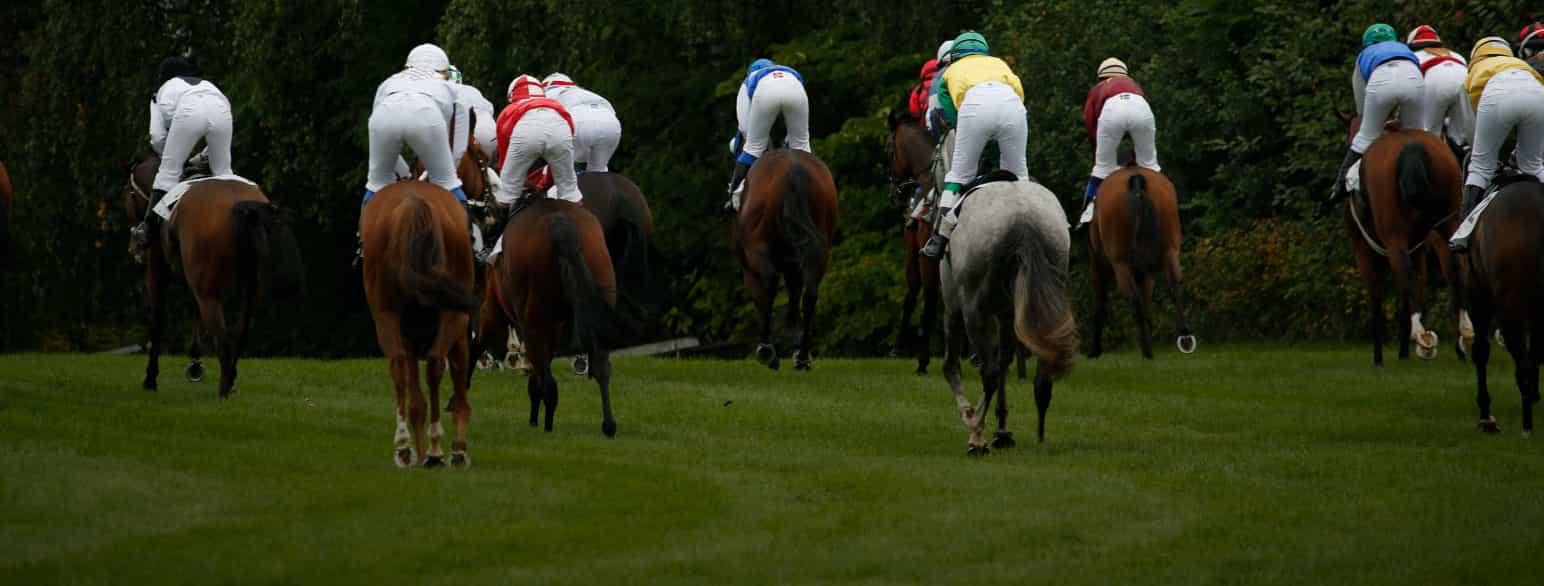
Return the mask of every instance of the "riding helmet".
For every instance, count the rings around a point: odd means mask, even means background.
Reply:
[[[1393,27],[1384,23],[1378,23],[1368,27],[1364,33],[1362,40],[1364,48],[1380,42],[1396,41],[1397,37],[1396,33]]]
[[[774,62],[769,59],[762,58],[756,60],[749,65],[747,73],[748,75],[765,68],[773,66]]]
[[[1421,25],[1411,31],[1407,37],[1406,44],[1413,50],[1442,46],[1442,42],[1434,28],[1428,25]]]
[[[1471,67],[1479,60],[1490,57],[1502,56],[1509,57],[1513,56],[1512,49],[1505,39],[1498,36],[1491,36],[1483,38],[1476,42],[1471,51],[1469,60]]]
[[[405,62],[405,67],[414,68],[421,68],[444,72],[449,70],[451,65],[447,55],[441,48],[433,44],[426,43],[418,46],[411,50]]]
[[[545,77],[542,81],[543,86],[549,88],[559,86],[573,86],[575,85],[571,78],[564,74],[555,72]]]
[[[1124,76],[1129,74],[1126,64],[1117,58],[1111,57],[1103,61],[1100,65],[1098,71],[1098,78],[1101,80],[1118,75]]]
[[[176,55],[165,58],[161,63],[159,69],[159,79],[162,84],[174,77],[200,77],[201,74],[198,67],[188,59],[179,55]]]
[[[959,35],[955,40],[950,51],[951,61],[958,61],[966,56],[975,55],[990,55],[990,49],[985,37],[979,33],[972,31]]]

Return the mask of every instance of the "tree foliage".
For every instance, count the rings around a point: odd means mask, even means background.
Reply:
[[[1256,320],[1196,319],[1211,334],[1334,336],[1354,331],[1365,308],[1345,308],[1349,252],[1337,255],[1321,241],[1342,237],[1319,203],[1345,136],[1333,112],[1352,109],[1345,81],[1363,26],[1385,20],[1401,31],[1427,22],[1460,51],[1484,34],[1514,35],[1524,22],[1544,17],[1538,4],[1514,0],[1290,3],[1189,0],[1170,2],[1103,0],[956,3],[792,0],[786,2],[546,0],[357,1],[49,0],[11,3],[0,10],[0,151],[18,188],[17,227],[28,266],[21,274],[0,275],[0,347],[88,348],[137,340],[143,319],[140,269],[124,253],[128,225],[119,196],[130,160],[144,149],[147,102],[161,56],[191,54],[233,99],[236,125],[235,169],[255,180],[294,214],[314,288],[307,304],[270,313],[254,342],[258,351],[334,355],[373,352],[372,332],[350,256],[367,153],[366,122],[374,89],[418,42],[439,42],[474,85],[497,104],[513,76],[561,71],[612,100],[624,125],[623,145],[612,165],[641,184],[656,210],[659,265],[675,299],[657,332],[726,340],[746,334],[753,319],[728,247],[728,222],[715,214],[732,161],[723,148],[734,128],[733,94],[747,63],[764,55],[799,69],[809,83],[815,151],[831,166],[841,193],[840,230],[823,296],[819,326],[827,352],[875,353],[893,333],[901,295],[900,214],[890,207],[883,161],[886,121],[940,41],[972,27],[981,30],[1023,78],[1029,94],[1031,172],[1074,209],[1092,160],[1080,117],[1083,98],[1101,58],[1120,55],[1143,86],[1158,116],[1160,159],[1181,190],[1188,240],[1198,301],[1212,315],[1254,315]],[[1250,281],[1228,270],[1245,260],[1266,270],[1303,271]],[[1292,305],[1280,318],[1313,322],[1272,330],[1271,303]],[[1087,307],[1086,273],[1074,270],[1081,307]],[[1299,258],[1265,263],[1267,245]],[[1316,238],[1312,246],[1284,246],[1280,238]],[[1284,302],[1265,282],[1293,288]]]

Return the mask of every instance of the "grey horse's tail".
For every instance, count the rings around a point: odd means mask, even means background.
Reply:
[[[1075,320],[1065,289],[1067,275],[1065,268],[1051,258],[1054,248],[1033,226],[1019,226],[1024,233],[1017,251],[1018,271],[1013,283],[1014,329],[1016,336],[1038,359],[1049,375],[1057,378],[1072,370],[1076,350],[1079,344]]]

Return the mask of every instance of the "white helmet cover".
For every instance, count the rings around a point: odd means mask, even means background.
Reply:
[[[422,68],[437,71],[445,71],[449,69],[451,64],[445,52],[439,47],[433,44],[422,44],[411,50],[404,66],[412,68]]]

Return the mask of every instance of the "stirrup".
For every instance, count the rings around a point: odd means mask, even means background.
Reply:
[[[940,258],[946,249],[948,240],[935,232],[933,236],[929,239],[920,252],[924,256],[931,258]]]

